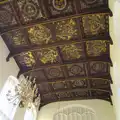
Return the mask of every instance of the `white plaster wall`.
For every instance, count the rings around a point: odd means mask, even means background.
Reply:
[[[16,77],[19,70],[19,69],[15,62],[13,58],[11,58],[9,62],[6,62],[6,57],[7,57],[9,53],[9,49],[8,51],[7,47],[3,41],[1,37],[0,38],[0,89],[1,89],[7,79],[9,75],[12,75]]]
[[[2,89],[3,85],[4,85],[6,80],[7,80],[8,76],[12,75],[16,77],[19,71],[19,69],[16,63],[12,57],[9,62],[6,62],[6,57],[7,57],[9,53],[9,49],[8,51],[7,47],[3,41],[1,37],[0,38],[0,91]],[[24,119],[24,115],[25,109],[18,108],[17,111],[16,115],[15,116],[14,120],[24,120],[23,117]]]
[[[113,40],[113,44],[114,43],[111,47],[111,56],[113,63],[113,68],[111,68],[111,73],[114,85],[113,83],[112,87],[113,93],[113,97],[114,109],[116,113],[116,119],[119,120],[120,120],[120,112],[119,114],[120,108],[120,92],[119,94],[120,90],[119,92],[120,86],[120,0],[109,0],[110,2],[110,7],[113,13],[113,17],[111,18],[110,19],[110,33]]]
[[[41,109],[38,115],[38,120],[53,120],[53,115],[56,114],[54,113],[58,111],[58,109],[62,108],[68,105],[72,105],[77,104],[86,106],[93,109],[94,111],[95,109],[96,114],[98,119],[96,120],[116,120],[114,113],[113,108],[110,104],[111,103],[101,100],[80,100],[76,101],[71,101],[61,102],[51,103],[47,105],[42,108]]]

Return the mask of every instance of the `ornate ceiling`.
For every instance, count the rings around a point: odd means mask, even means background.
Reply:
[[[110,44],[112,44],[111,38],[109,34],[109,16],[112,16],[112,12],[110,10],[108,6],[108,0],[8,0],[0,0],[0,33],[4,41],[8,47],[10,51],[10,53],[6,59],[8,62],[10,57],[14,57],[15,60],[20,69],[18,77],[22,74],[26,76],[28,75],[34,77],[36,77],[39,90],[41,94],[42,102],[41,106],[51,102],[66,100],[95,99],[101,99],[106,100],[112,102],[111,99],[112,92],[111,91],[110,85],[112,82],[110,74],[110,67],[112,64],[110,57]]]

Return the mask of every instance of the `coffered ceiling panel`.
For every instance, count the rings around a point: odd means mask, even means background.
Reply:
[[[110,45],[112,42],[109,32],[109,17],[113,15],[109,8],[108,4],[108,0],[10,0],[0,2],[0,33],[10,52],[6,59],[8,62],[10,58],[13,57],[20,69],[17,78],[22,74],[26,76],[31,76],[36,78],[36,82],[38,86],[42,101],[41,106],[53,102],[67,100],[96,99],[106,100],[112,103],[111,98],[112,93],[111,90],[110,85],[112,81],[110,74],[110,67],[112,66],[112,62],[110,58]]]

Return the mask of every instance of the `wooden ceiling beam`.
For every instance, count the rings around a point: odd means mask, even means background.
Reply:
[[[73,88],[75,89],[65,89],[67,90],[64,89],[53,91],[42,95],[56,94],[59,93],[71,92],[69,93],[74,92],[78,92],[91,91],[98,91],[108,93],[111,95],[112,95],[112,93],[110,89],[108,87],[108,91],[107,89],[97,88],[75,88],[77,89]]]
[[[89,80],[89,79],[92,79],[92,80],[104,80],[104,81],[108,81],[111,84],[113,83],[111,82],[112,80],[110,75],[102,76],[102,77],[91,77],[90,75],[89,77],[81,77],[81,76],[68,77],[68,78],[64,78],[64,79],[63,78],[58,78],[58,79],[49,79],[49,81],[47,81],[47,83],[55,83],[58,82],[59,83],[59,82],[65,82],[66,81],[67,82],[67,81],[71,81],[71,80],[85,80],[88,79]],[[39,81],[37,81],[37,84],[39,85],[39,84],[46,83],[44,80],[40,80],[40,82]],[[33,77],[34,77],[34,76]],[[38,79],[39,80],[39,79]]]
[[[44,48],[51,48],[59,46],[62,46],[66,44],[70,45],[71,44],[76,44],[83,43],[84,41],[84,43],[91,40],[105,40],[109,45],[109,43],[112,44],[112,42],[110,36],[104,36],[106,37],[100,36],[102,37],[94,37],[86,39],[84,39],[81,41],[65,41],[61,42],[63,41],[60,42],[49,44],[44,45],[40,46],[35,46],[37,47],[33,46],[33,48],[31,45],[27,47],[24,48],[23,46],[21,49],[17,48],[16,47],[14,51],[14,48],[11,48],[12,53],[11,51],[10,53],[7,57],[7,61],[9,61],[11,57],[17,56],[18,55],[24,52],[28,52],[29,51],[33,52]],[[8,40],[5,41],[4,36],[3,38],[5,42]]]
[[[57,22],[63,20],[74,18],[79,18],[89,14],[95,14],[99,13],[108,15],[112,17],[112,11],[108,8],[99,8],[101,9],[96,9],[96,11],[92,9],[84,13],[81,13],[73,15],[62,17],[49,19],[39,22],[27,24],[28,25],[21,25],[20,23],[20,25],[13,28],[12,27],[8,30],[1,33],[0,34],[1,35],[3,35],[12,31],[14,31],[26,29],[30,27],[32,27],[38,24],[40,24],[44,25],[45,24]]]
[[[39,70],[46,69],[46,68],[59,67],[63,67],[67,65],[75,64],[80,63],[88,63],[94,61],[98,61],[108,63],[111,67],[112,65],[112,63],[110,58],[108,57],[105,58],[105,56],[99,56],[101,57],[96,57],[92,59],[83,60],[79,60],[75,61],[65,62],[63,64],[57,63],[59,64],[52,64],[40,66],[36,66],[36,67],[29,69],[22,70],[21,68],[17,76],[19,78],[20,75],[23,74],[29,73],[32,72]],[[20,66],[18,62],[17,64]]]

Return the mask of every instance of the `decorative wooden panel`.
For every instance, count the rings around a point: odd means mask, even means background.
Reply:
[[[61,46],[61,53],[63,56],[64,61],[74,60],[79,59],[84,59],[85,57],[84,47],[83,44],[70,44],[72,45],[67,45]]]
[[[35,44],[40,45],[51,43],[53,42],[52,37],[52,35],[49,25],[44,26],[46,25],[41,25],[39,24],[35,26],[28,29],[28,33],[31,44]]]
[[[12,0],[4,2],[0,2],[0,33],[10,52],[6,60],[8,61],[13,56],[20,69],[18,77],[22,74],[26,76],[31,76],[36,78],[36,81],[42,98],[41,102],[42,102],[41,106],[51,102],[67,100],[96,99],[101,99],[106,100],[111,102],[110,96],[112,95],[110,84],[112,81],[110,74],[110,67],[112,64],[110,57],[110,45],[112,42],[109,32],[109,16],[112,16],[112,13],[108,7],[108,0],[16,0]]]
[[[106,54],[108,50],[109,49],[107,44],[106,41],[101,40],[98,40],[94,41],[87,41],[86,43],[86,47],[87,55],[90,56],[99,56],[103,54]]]
[[[25,47],[23,46],[27,47],[28,46],[28,42],[26,40],[27,38],[25,34],[23,33],[26,31],[22,30],[21,31],[19,30],[12,32],[6,34],[6,39],[9,41],[7,41],[9,46],[11,46],[12,48],[16,48],[19,47],[17,48],[21,47]]]
[[[108,0],[76,0],[77,4],[77,5],[79,12],[84,12],[92,9],[96,9],[102,7],[108,6]]]
[[[39,0],[21,0],[23,1],[19,0],[17,1],[15,1],[15,7],[19,8],[17,10],[17,12],[19,13],[19,17],[22,24],[23,22],[23,24],[26,23],[38,20],[41,20],[45,18],[45,15],[43,11],[42,10],[42,6],[43,5],[39,4]]]
[[[42,0],[43,4],[44,3],[47,15],[49,16],[47,17],[54,18],[59,16],[63,16],[61,17],[68,15],[75,14],[75,11],[74,0],[61,0],[63,1],[57,0],[44,0],[46,1]]]
[[[105,62],[101,62],[97,61],[99,62],[93,62],[93,61],[89,63],[90,71],[90,73],[89,73],[91,76],[96,74],[100,74],[99,75],[101,74],[104,75],[105,74],[109,74],[110,70],[110,64]]]
[[[33,68],[34,64],[35,66],[36,61],[34,56],[32,52],[23,52],[25,53],[21,53],[20,55],[14,57],[16,60],[17,62],[18,60],[21,67],[21,69],[29,68]]]
[[[13,27],[18,24],[16,19],[16,15],[15,17],[14,12],[11,5],[12,4],[6,3],[2,4],[0,4],[0,32],[4,32],[5,30],[11,28],[9,27]]]
[[[67,66],[69,76],[77,76],[75,75],[81,76],[85,76],[86,74],[85,67],[83,63],[78,63],[80,64],[72,64]]]
[[[104,34],[108,32],[109,16],[102,13],[100,14],[96,14],[84,15],[82,18],[82,23],[84,31],[84,35],[87,39],[87,37],[97,36],[106,35]]]
[[[62,70],[61,67],[53,67],[45,69],[46,74],[48,79],[53,79],[60,78],[64,78],[64,75]]]

